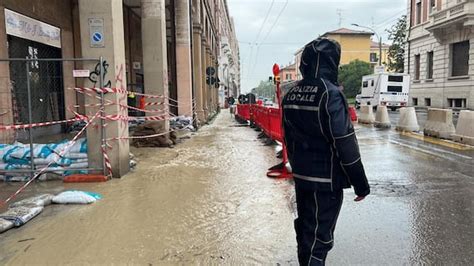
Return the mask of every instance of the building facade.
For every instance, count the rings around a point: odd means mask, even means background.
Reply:
[[[373,67],[378,65],[379,64],[379,60],[380,52],[379,42],[377,42],[371,41],[370,52],[370,62]],[[388,53],[390,48],[390,45],[383,43],[382,44],[382,65],[386,65],[389,61]]]
[[[322,35],[323,36],[337,41],[341,46],[342,53],[341,58],[341,64],[348,64],[352,61],[359,60],[370,63],[371,43],[371,37],[373,33],[361,31],[354,30],[343,28],[337,30],[328,32]]]
[[[220,46],[219,49],[219,67],[218,71],[219,81],[219,103],[221,107],[225,107],[228,98],[231,97],[237,98],[240,93],[240,54],[238,42],[236,35],[235,26],[233,19],[230,15],[228,9],[227,0],[220,0],[219,25]]]
[[[289,82],[297,80],[297,73],[296,64],[294,63],[295,64],[291,64],[280,69],[280,78],[281,82]]]
[[[341,46],[341,65],[348,64],[352,61],[357,60],[369,63],[374,67],[378,62],[378,56],[379,52],[378,43],[376,49],[372,46],[374,42],[370,39],[373,33],[369,32],[353,30],[345,28],[341,28],[337,30],[324,33],[321,37],[326,37],[337,41]],[[296,76],[297,80],[302,78],[298,68],[301,62],[301,59],[303,48],[302,48],[295,52]],[[382,55],[386,60],[388,53],[388,46],[383,44],[382,51]],[[382,63],[387,61],[382,60]],[[373,61],[376,59],[375,64]]]
[[[410,96],[412,106],[463,109],[474,109],[474,0],[409,0],[408,5],[409,34],[406,52],[405,72],[410,74],[412,82]]]
[[[234,91],[240,91],[238,44],[225,0],[4,0],[0,0],[0,60],[0,91],[0,124],[6,125],[56,121],[73,118],[76,113],[91,115],[97,111],[97,100],[76,92],[70,88],[97,87],[119,87],[129,91],[161,96],[162,103],[158,106],[148,106],[147,109],[161,109],[165,114],[195,116],[200,125],[206,121],[219,110],[219,82],[218,71],[221,52],[221,17],[227,17],[230,25],[226,27],[234,62],[233,70],[229,71]],[[112,142],[110,155],[115,176],[120,176],[128,171],[128,140]],[[127,115],[127,109],[119,106],[138,106],[137,100],[120,97],[116,94],[106,94],[104,99],[120,103],[106,107],[106,113],[116,115]],[[128,124],[117,121],[108,121],[105,134],[109,138],[128,136]],[[88,144],[99,148],[101,141],[98,127],[87,131]],[[36,137],[48,134],[61,133],[65,128],[59,125],[33,130]],[[16,140],[21,131],[0,131],[0,143],[10,143]],[[90,168],[94,168],[96,162],[101,162],[101,151],[89,151]],[[27,64],[19,61],[5,61],[14,58],[53,59],[58,61],[31,61]],[[31,88],[32,121],[28,116],[27,79]],[[74,70],[87,70],[90,76],[76,76]],[[167,118],[160,121],[164,131],[169,130],[169,122]],[[95,59],[82,61],[62,60],[80,58]],[[104,62],[102,67],[98,67],[98,60],[101,56]],[[103,79],[103,83],[99,85],[99,79]],[[143,115],[153,115],[152,111]]]

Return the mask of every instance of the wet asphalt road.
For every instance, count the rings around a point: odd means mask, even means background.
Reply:
[[[134,150],[140,161],[137,170],[124,178],[104,184],[65,185],[54,182],[35,184],[25,195],[46,191],[57,192],[66,188],[76,188],[95,191],[104,194],[104,200],[92,206],[50,206],[37,218],[25,226],[0,235],[0,264],[255,264],[296,265],[296,244],[293,226],[295,211],[293,184],[291,180],[274,180],[265,177],[266,169],[279,161],[275,157],[275,147],[264,146],[257,138],[258,132],[238,125],[227,113],[222,113],[212,125],[204,128],[191,139],[173,149],[146,149]],[[361,203],[353,203],[354,193],[348,189],[345,193],[345,200],[335,234],[335,246],[328,259],[328,265],[418,265],[422,264],[451,265],[472,265],[474,261],[474,172],[473,165],[474,149],[455,148],[423,141],[415,137],[402,135],[392,130],[380,130],[357,124],[356,128],[363,160],[373,193]],[[14,190],[15,185],[0,184],[0,197]]]

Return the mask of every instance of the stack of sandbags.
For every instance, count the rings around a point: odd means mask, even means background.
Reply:
[[[19,181],[23,182],[29,180],[30,176],[28,173],[8,172],[10,170],[14,170],[31,169],[31,163],[33,160],[36,169],[42,169],[48,167],[48,171],[61,175],[69,175],[79,173],[84,173],[84,171],[78,171],[73,169],[88,169],[87,141],[84,137],[73,144],[65,154],[69,142],[68,140],[52,144],[33,144],[33,158],[31,158],[31,151],[30,144],[25,144],[18,142],[11,144],[0,144],[0,170],[6,170],[0,176],[0,180],[7,181]]]
[[[170,119],[170,127],[174,130],[186,130],[193,131],[195,130],[193,124],[193,119],[192,117],[182,116],[178,116]]]
[[[133,136],[154,136],[152,137],[134,139],[132,144],[137,147],[172,147],[174,143],[170,138],[170,134],[165,129],[164,124],[159,121],[149,121],[141,125],[137,126],[137,127],[133,133]]]

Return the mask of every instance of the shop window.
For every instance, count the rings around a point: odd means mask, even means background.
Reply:
[[[448,103],[449,107],[454,108],[466,108],[466,99],[464,98],[448,98]]]
[[[419,55],[415,55],[415,63],[414,61],[415,74],[414,72],[415,76],[414,79],[416,80],[420,80],[420,55],[418,54]]]
[[[425,105],[426,107],[430,107],[431,105],[431,98],[425,98]]]
[[[455,43],[451,45],[451,76],[453,77],[462,76],[466,76],[468,75],[469,65],[469,51],[470,45],[469,41],[465,41],[461,42]]]
[[[412,98],[413,106],[418,106],[418,98]]]
[[[434,55],[432,51],[427,53],[427,76],[426,78],[430,80],[433,79],[433,59]]]

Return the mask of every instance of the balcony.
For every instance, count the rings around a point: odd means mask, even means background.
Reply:
[[[425,29],[435,34],[435,36],[444,34],[443,31],[450,28],[461,28],[466,26],[470,26],[474,25],[474,0],[454,0],[450,2],[454,4],[442,8],[442,10],[434,12],[430,15],[430,23]]]

